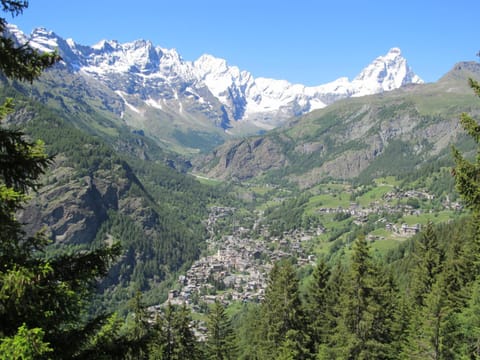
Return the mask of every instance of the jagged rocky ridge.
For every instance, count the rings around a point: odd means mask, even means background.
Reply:
[[[311,87],[280,80],[253,77],[248,71],[241,71],[237,66],[229,66],[225,60],[206,54],[194,61],[186,61],[173,49],[165,49],[143,40],[122,44],[116,41],[103,40],[92,46],[79,45],[72,39],[66,40],[51,31],[41,28],[35,29],[29,37],[12,24],[7,30],[20,42],[28,41],[34,47],[42,51],[58,50],[63,59],[63,64],[69,71],[79,73],[100,82],[110,88],[124,104],[124,111],[118,115],[123,116],[126,111],[137,117],[169,115],[172,119],[205,120],[217,126],[234,133],[240,129],[244,132],[254,132],[260,129],[271,129],[282,124],[289,118],[302,115],[316,109],[322,108],[340,99],[389,91],[407,84],[415,84],[423,82],[412,70],[398,48],[393,48],[384,56],[378,57],[354,79],[341,78],[327,84]],[[142,120],[129,122],[133,127],[142,127]]]

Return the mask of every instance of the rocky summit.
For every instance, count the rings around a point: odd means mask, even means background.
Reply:
[[[251,73],[228,64],[226,60],[209,55],[203,55],[195,61],[186,61],[173,49],[165,49],[145,40],[139,40],[123,44],[112,40],[103,40],[92,46],[81,45],[70,39],[66,40],[53,32],[42,28],[36,29],[28,36],[14,25],[9,25],[6,31],[21,43],[27,42],[41,51],[58,50],[63,59],[62,66],[67,70],[81,75],[108,87],[116,99],[124,104],[124,111],[120,114],[130,113],[130,125],[139,128],[147,127],[141,118],[147,116],[151,118],[169,117],[179,122],[203,121],[234,134],[252,133],[277,127],[289,119],[326,106],[340,99],[373,94],[392,90],[408,84],[416,84],[424,82],[412,70],[398,48],[393,48],[385,55],[377,58],[350,81],[346,78],[341,78],[329,83],[311,87],[280,80],[264,78],[254,78]]]

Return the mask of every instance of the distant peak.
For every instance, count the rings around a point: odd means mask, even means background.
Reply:
[[[203,54],[195,61],[198,63],[214,63],[223,67],[226,67],[227,65],[227,61],[224,59],[216,57],[210,54]]]
[[[119,43],[115,40],[101,40],[96,44],[92,46],[93,49],[98,50],[112,50],[118,47],[119,45]]]
[[[209,61],[217,59],[217,58],[210,54],[202,54],[198,59],[198,61]]]
[[[355,85],[354,96],[361,96],[393,90],[407,84],[412,84],[423,83],[423,80],[416,75],[407,63],[406,59],[401,56],[401,50],[397,47],[392,47],[385,56],[379,56],[356,77],[353,82]]]
[[[480,80],[480,63],[473,61],[463,61],[455,64],[451,70],[439,79],[438,83],[442,83],[454,81],[458,81],[463,86],[468,83],[468,79],[472,78],[476,80]]]
[[[32,32],[33,34],[46,33],[51,33],[53,32],[48,30],[44,27],[36,27]]]
[[[397,47],[394,47],[390,49],[387,54],[397,55],[401,55],[401,49]]]
[[[202,54],[194,63],[195,65],[209,72],[213,71],[216,72],[222,72],[227,71],[229,67],[226,60],[221,58],[218,58],[212,55],[208,54]]]
[[[380,62],[389,61],[395,61],[402,60],[403,58],[402,54],[401,49],[397,47],[392,47],[385,55],[377,57],[376,61],[382,61]]]
[[[37,27],[32,31],[31,36],[32,38],[39,37],[58,37],[53,31],[49,30],[44,27]]]

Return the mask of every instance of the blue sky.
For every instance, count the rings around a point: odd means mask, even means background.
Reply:
[[[68,0],[30,0],[30,4],[23,14],[13,19],[7,17],[7,21],[16,24],[27,34],[35,27],[44,27],[65,38],[72,38],[79,44],[92,45],[103,39],[125,42],[141,39],[150,40],[156,45],[166,48],[175,48],[185,60],[194,60],[205,53],[226,59],[229,64],[251,72],[256,77],[269,77],[307,85],[320,85],[346,75],[350,80],[375,58],[386,53],[393,47],[399,47],[415,72],[427,82],[435,81],[451,69],[456,62],[466,60],[478,60],[476,54],[480,49],[478,15],[480,11],[480,0],[434,1],[427,0],[381,1],[260,0],[231,1],[225,0],[138,0],[134,2],[119,0],[72,1]]]

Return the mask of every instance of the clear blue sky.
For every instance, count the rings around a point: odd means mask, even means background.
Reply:
[[[175,48],[185,60],[194,60],[205,53],[226,59],[229,64],[251,72],[256,77],[269,77],[307,85],[319,85],[346,75],[351,79],[375,58],[386,53],[392,47],[399,47],[415,72],[427,82],[436,81],[458,61],[479,59],[475,56],[480,49],[480,26],[478,19],[480,4],[479,0],[433,1],[428,0],[382,1],[337,0],[333,1],[309,0],[247,0],[243,1],[213,0],[140,0],[134,1],[112,0],[30,0],[29,8],[17,18],[6,17],[9,22],[16,24],[28,35],[34,27],[44,27],[65,38],[72,38],[79,44],[92,45],[103,39],[125,42],[141,39],[150,40],[156,45],[166,48]]]

